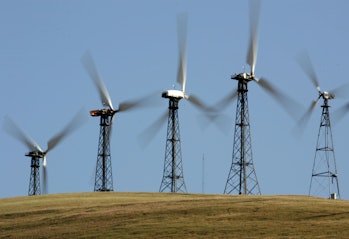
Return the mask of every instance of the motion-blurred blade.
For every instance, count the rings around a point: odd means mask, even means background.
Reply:
[[[225,109],[238,95],[237,89],[234,89],[234,90],[219,101],[211,107],[210,106],[211,111],[221,111]]]
[[[343,119],[343,118],[349,111],[349,102],[347,102],[347,103],[339,108],[333,112],[333,118],[334,124],[338,123],[339,121]]]
[[[305,73],[310,79],[313,84],[316,88],[319,93],[320,91],[320,86],[315,72],[309,56],[307,52],[305,51],[301,53],[298,58],[298,62],[300,66]]]
[[[275,87],[270,84],[272,83],[269,83],[266,79],[262,78],[260,80],[259,78],[258,84],[267,91],[271,94],[274,95],[278,96],[279,93],[278,92],[275,88]]]
[[[212,110],[201,101],[203,100],[201,100],[196,96],[192,94],[187,98],[187,100],[199,109],[203,111],[210,111]]]
[[[187,14],[182,14],[177,16],[177,25],[178,39],[179,55],[179,59],[177,75],[177,81],[181,86],[182,93],[183,92],[185,92],[186,80],[186,50],[187,20]]]
[[[302,129],[305,128],[305,127],[307,124],[314,109],[317,105],[320,99],[320,95],[317,99],[317,100],[312,101],[306,112],[305,112],[298,122],[298,126]]]
[[[141,133],[139,137],[139,142],[142,148],[146,147],[154,138],[160,130],[166,121],[167,116],[168,118],[168,113],[166,110],[162,115]]]
[[[152,93],[148,95],[147,95],[135,100],[129,101],[120,102],[119,107],[117,110],[117,112],[122,112],[136,109],[142,107],[153,106],[157,104],[158,104],[157,98],[157,94]],[[155,97],[156,95],[156,99]]]
[[[251,68],[251,74],[254,75],[255,67],[257,59],[258,47],[258,25],[260,10],[260,1],[258,0],[251,0],[249,1],[250,25],[250,39],[248,52],[247,57],[247,64],[249,64]]]
[[[98,89],[101,101],[103,105],[103,106],[107,106],[111,109],[114,110],[110,96],[98,72],[97,68],[93,59],[92,55],[87,51],[83,56],[81,60],[86,70]]]
[[[299,115],[300,104],[298,103],[290,97],[278,90],[269,82],[264,78],[260,78],[258,82],[259,85],[265,90],[275,99],[277,103],[279,103],[282,107],[290,116],[296,120],[298,119],[300,114]]]
[[[6,116],[4,121],[3,128],[7,133],[22,143],[31,151],[37,151],[42,152],[42,150],[36,142],[29,137],[16,125],[12,119],[7,116]]]
[[[43,194],[47,194],[48,192],[48,188],[47,184],[48,178],[47,180],[48,175],[46,163],[46,157],[44,157],[43,160],[43,165],[42,169],[44,170],[42,170],[43,176]]]
[[[211,123],[215,124],[220,131],[224,134],[227,134],[231,128],[231,119],[226,115],[212,111],[207,113],[199,115],[199,124],[202,129],[206,129]]]
[[[347,83],[342,85],[338,87],[337,87],[334,89],[329,91],[329,95],[330,94],[336,97],[337,98],[347,98],[349,95],[349,83]]]
[[[129,101],[125,101],[119,104],[118,112],[122,112],[135,109],[141,107],[143,103],[143,102],[140,98],[140,100]]]
[[[83,109],[82,108],[66,126],[62,131],[57,134],[48,141],[48,146],[46,151],[44,152],[46,153],[53,149],[58,144],[66,137],[72,133],[77,129],[83,125],[87,120],[87,115]]]

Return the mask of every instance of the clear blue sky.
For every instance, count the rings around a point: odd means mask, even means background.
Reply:
[[[19,126],[45,149],[47,140],[60,130],[82,106],[87,110],[101,108],[98,93],[79,60],[88,48],[92,53],[115,106],[121,101],[132,99],[158,91],[158,107],[116,115],[111,144],[112,162],[115,191],[134,191],[157,192],[161,182],[165,149],[166,126],[163,127],[148,147],[143,150],[138,143],[138,135],[167,109],[168,101],[161,97],[161,91],[172,88],[175,83],[178,57],[176,26],[176,15],[185,11],[188,15],[187,64],[187,93],[199,96],[210,104],[215,102],[235,88],[237,83],[229,79],[231,75],[242,71],[244,66],[249,69],[245,61],[249,37],[248,2],[243,0],[201,1],[164,1],[160,0],[140,1],[33,1],[5,0],[0,2],[0,36],[1,125],[6,115],[14,119]],[[295,60],[298,53],[304,49],[308,50],[323,90],[329,90],[347,82],[349,29],[348,1],[300,0],[292,1],[262,0],[259,28],[259,50],[255,74],[266,78],[300,102],[304,110],[318,94]],[[256,84],[250,83],[249,88],[249,105],[254,163],[262,194],[307,194],[309,185],[321,112],[320,104],[315,110],[301,138],[296,138],[292,133],[296,123],[282,108]],[[181,100],[179,109],[185,182],[190,193],[202,193],[202,158],[205,154],[205,193],[223,193],[231,161],[236,102],[231,103],[223,113],[230,119],[228,129],[224,134],[214,125],[209,125],[204,131],[199,125],[200,112],[187,102]],[[90,117],[87,123],[49,153],[47,159],[49,174],[49,193],[57,193],[93,191],[99,127],[99,119]],[[1,160],[0,175],[1,186],[0,197],[7,197],[27,195],[30,169],[30,159],[24,156],[28,149],[3,131],[0,135]],[[332,127],[341,194],[344,199],[349,198],[348,122],[347,116]],[[349,98],[330,101],[331,110],[338,108],[349,100]]]

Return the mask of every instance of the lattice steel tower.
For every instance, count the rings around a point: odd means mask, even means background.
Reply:
[[[238,88],[221,101],[218,105],[222,108],[222,106],[226,106],[232,99],[238,97],[237,103],[236,114],[234,139],[232,161],[227,181],[225,186],[224,193],[229,194],[233,193],[240,194],[261,194],[260,188],[258,182],[253,163],[249,117],[247,93],[248,93],[248,83],[252,81],[256,83],[271,96],[274,97],[279,104],[293,116],[294,111],[289,106],[293,106],[294,102],[291,98],[283,93],[273,86],[264,78],[256,77],[254,73],[257,59],[258,45],[258,27],[260,8],[260,0],[249,0],[250,34],[250,38],[248,51],[246,59],[247,64],[250,66],[250,73],[245,72],[234,75],[230,78],[238,81]]]
[[[226,183],[224,191],[225,194],[260,194],[260,189],[254,167],[252,156],[252,150],[250,129],[248,105],[248,100],[247,96],[248,90],[248,82],[253,81],[274,95],[276,92],[265,79],[260,79],[256,77],[254,73],[256,64],[258,48],[258,21],[260,9],[260,1],[249,1],[250,33],[250,38],[248,51],[246,59],[247,64],[250,66],[250,73],[245,72],[234,75],[230,78],[238,81],[238,87],[228,99],[232,99],[238,97],[237,102],[235,126],[233,149],[232,162]]]
[[[310,185],[309,190],[309,195],[319,196],[329,198],[333,195],[337,195],[340,199],[340,194],[338,181],[338,177],[335,158],[332,135],[330,119],[329,110],[328,100],[334,98],[334,94],[333,96],[327,92],[320,92],[319,98],[322,97],[324,101],[322,106],[322,112],[318,136],[314,159],[312,172]]]
[[[306,123],[309,119],[314,109],[322,98],[323,99],[322,112],[315,153],[310,184],[309,191],[309,195],[320,196],[327,198],[329,198],[335,195],[340,198],[340,194],[336,164],[333,143],[330,119],[329,108],[328,101],[334,99],[336,94],[341,94],[341,92],[346,86],[342,86],[330,91],[321,91],[318,79],[309,56],[306,51],[299,56],[299,65],[308,76],[318,93],[317,99],[311,102],[310,106],[301,119],[299,123],[301,125],[306,125]]]
[[[28,136],[8,117],[5,118],[4,125],[4,130],[28,148],[29,152],[24,156],[31,157],[31,165],[30,163],[31,170],[30,175],[28,195],[30,196],[35,195],[45,194],[48,192],[47,187],[47,162],[46,157],[48,152],[55,148],[63,139],[69,135],[80,126],[85,122],[86,117],[83,116],[84,112],[79,111],[71,121],[58,133],[51,138],[47,143],[47,148],[44,152],[41,148],[35,141]],[[43,186],[41,191],[40,182],[40,161],[42,158],[42,182]]]
[[[261,194],[260,189],[254,167],[252,155],[252,149],[249,118],[248,103],[247,93],[248,91],[248,82],[253,79],[246,79],[246,73],[232,76],[232,79],[238,80],[238,90],[237,88],[238,95],[236,115],[232,162],[228,177],[224,191],[225,194]]]
[[[31,157],[31,168],[29,186],[28,195],[30,196],[35,195],[39,195],[41,194],[40,183],[40,159],[44,157],[43,156],[40,152],[32,151],[34,152],[30,152],[25,156]]]
[[[108,91],[103,82],[98,72],[92,56],[89,52],[86,52],[81,59],[84,66],[87,72],[90,76],[98,91],[102,105],[104,106],[104,108],[90,111],[90,115],[94,117],[100,117],[100,130],[98,146],[98,151],[96,167],[94,191],[113,191],[113,182],[111,161],[110,144],[110,140],[112,128],[113,120],[116,113],[128,111],[145,105],[149,100],[149,96],[143,97],[136,100],[120,102],[118,108],[114,109],[111,98]]]
[[[181,192],[186,193],[187,191],[186,186],[184,181],[182,161],[182,157],[180,136],[178,112],[178,105],[180,100],[183,99],[187,100],[195,106],[202,110],[207,110],[207,108],[198,97],[191,95],[190,96],[185,93],[186,83],[186,44],[187,22],[187,14],[181,14],[177,16],[177,28],[179,52],[179,62],[177,72],[177,81],[181,87],[181,90],[167,90],[162,93],[162,97],[169,99],[169,104],[168,123],[166,145],[164,167],[162,180],[159,191],[162,192]]]
[[[167,135],[164,166],[163,176],[159,192],[181,192],[185,193],[187,192],[184,180],[183,171],[181,146],[179,125],[178,112],[178,103],[182,97],[172,93],[179,93],[176,91],[167,91],[162,94],[162,97],[169,99],[169,109],[168,120]]]
[[[112,170],[110,148],[110,141],[111,125],[113,116],[116,112],[114,110],[106,109],[101,110],[95,110],[90,112],[90,116],[100,116],[100,130],[98,147],[98,151],[96,167],[94,191],[113,191],[113,183]]]

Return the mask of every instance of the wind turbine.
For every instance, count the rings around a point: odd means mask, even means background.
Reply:
[[[309,195],[313,195],[325,197],[327,198],[340,197],[340,192],[338,180],[338,175],[334,150],[331,126],[330,117],[329,106],[328,102],[341,95],[341,93],[348,92],[348,83],[330,91],[322,91],[316,74],[308,54],[304,52],[299,58],[299,63],[302,69],[307,75],[318,92],[318,97],[312,101],[309,107],[300,120],[298,124],[304,127],[308,121],[313,111],[321,99],[323,100],[321,117],[314,159],[310,185],[309,190]],[[348,111],[348,104],[343,107],[338,109],[335,113],[340,114],[340,118],[344,116],[344,113]]]
[[[82,58],[82,62],[87,72],[93,81],[98,91],[102,105],[104,106],[104,108],[90,111],[90,115],[93,117],[100,117],[100,132],[99,137],[97,161],[96,165],[95,180],[94,191],[114,191],[113,186],[112,169],[110,147],[110,139],[112,126],[114,119],[115,114],[135,109],[141,106],[148,104],[151,98],[148,96],[135,100],[131,101],[125,101],[120,103],[116,110],[113,106],[112,101],[108,91],[100,77],[93,59],[90,53],[86,52]]]
[[[190,96],[186,94],[186,45],[187,23],[187,14],[181,14],[177,16],[177,30],[178,36],[179,58],[177,73],[177,82],[180,86],[180,90],[173,89],[162,92],[162,97],[169,100],[169,104],[168,111],[164,112],[164,114],[142,133],[141,138],[144,142],[146,138],[148,144],[150,138],[154,137],[166,120],[168,124],[166,141],[165,156],[162,180],[159,191],[162,192],[187,192],[184,178],[182,160],[180,133],[178,111],[179,105],[179,101],[183,99],[187,100],[201,110],[210,110],[199,98],[191,94]]]
[[[47,177],[48,177],[46,156],[48,152],[55,148],[61,141],[69,135],[80,126],[84,123],[85,119],[82,115],[80,110],[76,115],[64,129],[50,139],[47,144],[47,148],[45,151],[32,139],[23,132],[14,122],[10,117],[6,117],[3,126],[5,131],[27,147],[29,151],[25,156],[30,157],[31,159],[31,169],[29,186],[28,195],[41,195],[40,180],[40,159],[42,159],[43,180],[43,193],[47,193]]]
[[[234,193],[239,194],[261,194],[253,162],[252,151],[249,116],[248,103],[248,83],[253,82],[262,87],[268,94],[276,99],[290,114],[294,116],[294,111],[290,112],[291,108],[290,107],[295,103],[291,98],[282,93],[264,78],[260,78],[255,75],[255,70],[257,58],[258,46],[258,25],[260,9],[260,1],[254,0],[256,1],[249,0],[250,32],[250,38],[248,51],[246,59],[247,64],[250,66],[250,73],[246,72],[234,74],[231,79],[238,81],[238,87],[216,104],[214,108],[218,111],[226,107],[231,101],[237,97],[237,101],[234,138],[232,163],[229,172],[224,191],[225,194],[230,194]]]

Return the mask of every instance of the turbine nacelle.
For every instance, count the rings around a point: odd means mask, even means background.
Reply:
[[[113,116],[117,111],[110,109],[97,109],[99,110],[94,110],[90,111],[90,116],[95,117],[103,115],[106,115]]]
[[[44,158],[46,154],[46,153],[39,151],[30,151],[32,152],[28,152],[25,156],[26,156],[39,159],[40,158]]]
[[[181,99],[183,98],[188,99],[188,97],[183,91],[177,90],[167,90],[162,93],[162,97],[165,98],[176,98]]]
[[[256,78],[254,74],[244,73],[238,73],[233,75],[232,74],[231,79],[234,79],[240,81],[238,80],[243,80],[249,82],[254,80],[254,81],[258,82],[259,80],[260,79]]]
[[[319,92],[321,98],[322,97],[324,99],[329,100],[330,99],[334,99],[335,97],[335,95],[334,94],[330,92],[325,91],[323,92]]]

